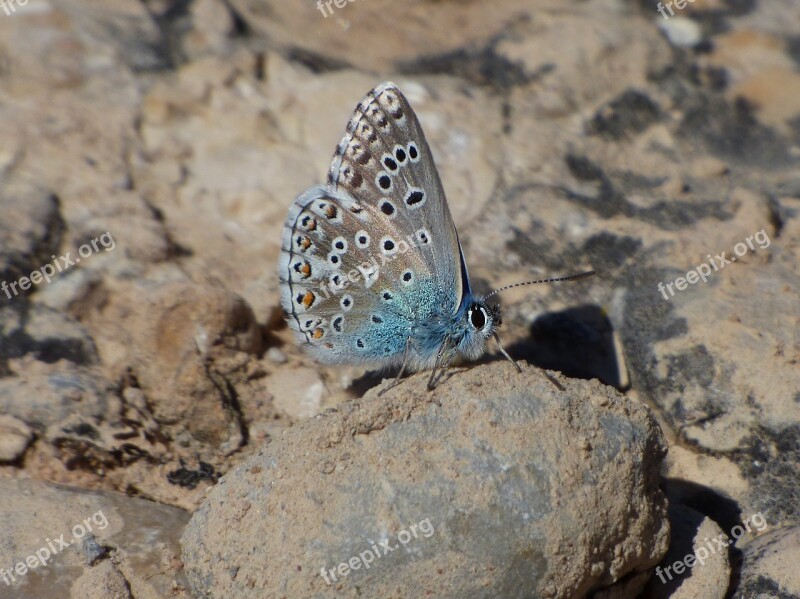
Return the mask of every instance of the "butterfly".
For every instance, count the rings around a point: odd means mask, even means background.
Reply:
[[[474,294],[464,256],[434,160],[420,124],[406,97],[391,81],[373,88],[355,109],[332,160],[326,185],[313,186],[293,201],[283,228],[279,273],[282,309],[301,346],[319,363],[382,367],[401,366],[395,384],[406,371],[432,370],[428,385],[432,389],[448,365],[457,359],[475,360],[484,354],[487,341],[494,337],[502,354],[519,368],[500,343],[496,330],[502,322],[500,307],[486,303],[488,298]]]

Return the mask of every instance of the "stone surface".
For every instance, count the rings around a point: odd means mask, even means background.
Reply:
[[[249,356],[261,352],[261,332],[256,323],[251,309],[243,300],[226,290],[212,291],[192,285],[176,283],[150,290],[150,295],[140,295],[140,312],[130,320],[134,323],[133,336],[137,341],[123,359],[132,369],[156,420],[164,424],[180,423],[191,438],[231,454],[244,443],[242,418],[233,377],[246,378]],[[126,301],[113,306],[113,312],[117,314],[130,306]],[[117,341],[124,339],[125,332],[118,330]]]
[[[179,509],[117,494],[99,493],[30,481],[4,480],[0,488],[0,524],[5,532],[0,539],[0,588],[5,599],[22,599],[55,597],[127,599],[131,597],[189,597],[180,565],[177,541],[188,519],[187,514]],[[85,548],[88,540],[104,549],[95,559],[87,560]],[[17,563],[29,561],[35,565],[29,570],[17,569]]]
[[[733,599],[792,599],[800,596],[800,574],[796,566],[800,561],[800,527],[794,526],[769,531],[746,545],[742,550],[741,579]]]
[[[12,362],[12,376],[0,378],[0,413],[11,415],[21,420],[34,430],[42,432],[48,427],[71,416],[81,415],[89,418],[114,417],[110,404],[111,384],[97,369],[77,367],[68,361],[59,361],[52,365],[27,357]]]
[[[18,278],[27,275],[45,263],[50,261],[50,255],[58,249],[64,231],[64,223],[59,210],[59,200],[52,192],[39,188],[20,185],[6,187],[0,195],[0,212],[3,216],[0,226],[0,281],[9,284],[15,283]],[[26,293],[17,286],[3,287],[0,297],[4,303]]]
[[[114,564],[108,561],[104,561],[96,566],[89,568],[77,578],[70,590],[70,599],[95,599],[100,596],[106,599],[132,599],[130,589],[124,577],[119,571]]]
[[[455,374],[432,393],[425,391],[426,375],[415,376],[378,399],[375,391],[293,428],[224,477],[195,514],[183,540],[183,559],[195,595],[205,597],[314,597],[342,596],[419,597],[576,597],[652,566],[665,552],[668,540],[665,499],[656,486],[665,445],[648,409],[628,401],[601,384],[552,379],[532,367],[514,377],[508,363],[499,363]],[[369,570],[359,568],[327,585],[319,569],[330,569],[387,540],[397,553],[382,553]],[[602,506],[603,519],[595,518],[596,506]],[[410,533],[412,524],[421,530],[415,539]]]
[[[267,389],[273,397],[276,408],[284,412],[294,419],[301,420],[307,419],[319,413],[326,390],[323,382],[317,373],[312,368],[299,368],[291,370],[279,371],[268,378]]]
[[[0,462],[12,462],[18,460],[23,454],[33,438],[33,434],[29,427],[22,421],[12,416],[6,415],[0,415]]]
[[[731,581],[731,570],[728,546],[730,540],[717,523],[697,511],[679,504],[670,505],[669,512],[671,534],[669,551],[658,566],[643,595],[655,599],[692,599],[700,597],[704,599],[726,599]],[[720,549],[714,539],[724,539],[724,546]],[[678,567],[681,571],[676,571],[675,564],[679,562],[683,562]]]

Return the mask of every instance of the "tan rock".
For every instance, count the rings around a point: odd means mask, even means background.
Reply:
[[[8,415],[0,414],[0,463],[5,462],[12,462],[20,459],[33,439],[33,433],[29,427],[22,421],[12,416]]]
[[[196,513],[182,540],[184,561],[195,594],[240,599],[251,597],[335,597],[342,593],[378,597],[531,597],[573,598],[653,567],[667,549],[666,501],[658,488],[658,467],[664,451],[660,431],[646,408],[623,398],[608,386],[557,377],[558,387],[539,370],[528,366],[520,375],[509,364],[497,362],[458,372],[429,393],[425,373],[412,377],[379,398],[374,391],[291,428],[220,481]],[[386,542],[394,553],[382,552],[369,569],[355,566],[348,576],[336,565]],[[591,397],[605,397],[605,406],[593,405]],[[332,581],[320,568],[337,569]]]
[[[87,493],[83,490],[33,481],[4,479],[0,485],[0,521],[6,533],[0,539],[0,563],[4,564],[4,571],[22,561],[36,565],[22,575],[15,573],[9,585],[0,577],[4,597],[14,598],[33,597],[39,599],[128,598],[160,599],[170,596],[189,599],[184,589],[184,578],[176,550],[176,541],[188,517],[179,509],[119,494],[103,493]],[[104,547],[100,557],[88,557],[87,544]]]
[[[775,596],[800,596],[800,575],[797,569],[800,558],[800,526],[771,529],[742,547],[743,559],[740,582],[733,599],[745,599],[765,593]]]
[[[270,375],[266,382],[266,388],[274,398],[275,406],[294,420],[304,420],[316,415],[320,411],[326,392],[325,385],[316,370],[309,368],[296,368],[292,369],[279,370]]]
[[[129,586],[124,577],[111,561],[104,561],[88,569],[74,582],[70,592],[70,599],[95,599],[99,597],[110,599],[132,599]]]
[[[655,599],[725,599],[730,582],[731,572],[728,546],[731,541],[714,521],[685,506],[672,504],[669,509],[671,529],[670,549],[656,568],[655,573],[645,591],[645,596]]]

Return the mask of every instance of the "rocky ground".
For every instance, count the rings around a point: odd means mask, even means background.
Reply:
[[[650,0],[508,0],[481,2],[357,0],[319,9],[313,1],[241,0],[146,1],[10,0],[0,8],[0,530],[0,598],[321,598],[325,597],[785,599],[800,596],[800,182],[800,5],[794,0],[675,0],[663,15]],[[473,279],[479,289],[593,268],[598,276],[579,282],[504,292],[501,336],[524,373],[495,356],[454,371],[430,394],[422,374],[377,397],[381,376],[361,369],[321,367],[300,353],[281,318],[276,273],[282,223],[294,195],[323,178],[353,107],[371,87],[390,78],[402,88],[418,112],[441,173]],[[24,291],[19,282],[36,270],[43,274]]]

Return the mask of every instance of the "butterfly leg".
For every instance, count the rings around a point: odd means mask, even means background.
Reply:
[[[496,332],[493,335],[496,342],[501,353],[514,365],[518,372],[522,372],[521,367],[517,363],[506,351],[503,347]]]
[[[400,370],[394,380],[390,385],[378,392],[377,396],[381,396],[382,394],[398,385],[408,365],[410,353],[411,345],[411,337],[408,337],[406,341],[405,348],[403,356],[403,361]]]
[[[445,340],[438,351],[427,387],[429,391],[433,390],[446,372],[449,365],[452,360],[453,356],[451,352],[450,342],[450,338],[445,338]]]

